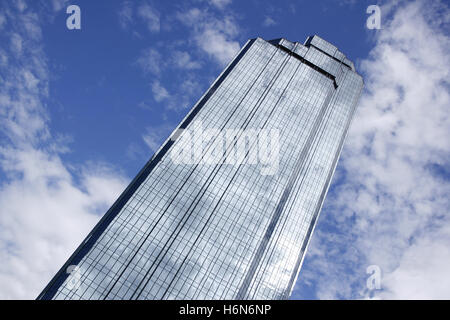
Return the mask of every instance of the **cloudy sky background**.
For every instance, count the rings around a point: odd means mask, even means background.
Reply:
[[[365,88],[328,196],[292,297],[296,299],[378,299],[450,298],[450,218],[449,214],[450,174],[449,68],[450,62],[450,10],[447,4],[437,1],[381,2],[382,30],[365,29],[368,1],[280,1],[276,8],[270,1],[193,0],[188,2],[138,1],[78,1],[82,14],[82,31],[70,31],[65,27],[67,0],[37,1],[1,1],[0,7],[0,298],[34,299],[138,171],[247,39],[259,36],[265,39],[284,37],[290,40],[303,42],[309,34],[317,34],[335,44],[354,62],[365,81]],[[382,271],[381,290],[368,290],[366,268],[371,265],[377,265]]]

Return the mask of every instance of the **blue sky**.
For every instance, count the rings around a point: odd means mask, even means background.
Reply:
[[[444,2],[408,1],[382,2],[381,30],[366,29],[367,8],[373,1],[239,1],[233,0],[151,1],[42,1],[2,1],[0,5],[0,170],[0,298],[34,298],[107,209],[243,44],[250,38],[259,37],[268,40],[281,37],[302,43],[309,35],[316,34],[336,45],[356,66],[365,79],[366,87],[292,298],[296,299],[425,298],[450,298],[450,279],[446,270],[450,263],[449,170],[449,94],[450,10]],[[81,30],[68,30],[66,9],[69,4],[77,4],[81,10]],[[367,290],[368,265],[379,265],[383,275],[380,290]]]

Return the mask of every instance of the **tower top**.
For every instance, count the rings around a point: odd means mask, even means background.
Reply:
[[[303,44],[296,42],[292,42],[284,38],[280,38],[269,41],[270,43],[283,46],[284,47],[291,51],[294,50],[294,46],[298,52],[305,51],[311,46],[332,58],[348,66],[351,70],[356,72],[353,62],[346,58],[346,56],[335,46],[329,42],[323,39],[317,35],[313,35],[308,37]]]

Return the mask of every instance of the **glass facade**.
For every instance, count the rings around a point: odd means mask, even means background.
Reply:
[[[294,285],[330,182],[363,86],[362,77],[356,73],[353,65],[336,47],[317,36],[312,36],[303,44],[282,39],[267,41],[260,38],[249,40],[146,165],[42,292],[37,299],[288,299]],[[204,135],[199,140],[198,131]]]

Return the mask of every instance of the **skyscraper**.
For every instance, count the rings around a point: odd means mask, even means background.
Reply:
[[[363,86],[362,78],[355,71],[354,65],[335,46],[314,35],[303,44],[281,39],[266,41],[260,38],[249,40],[122,194],[38,297],[43,299],[287,299],[294,285],[332,177]]]

